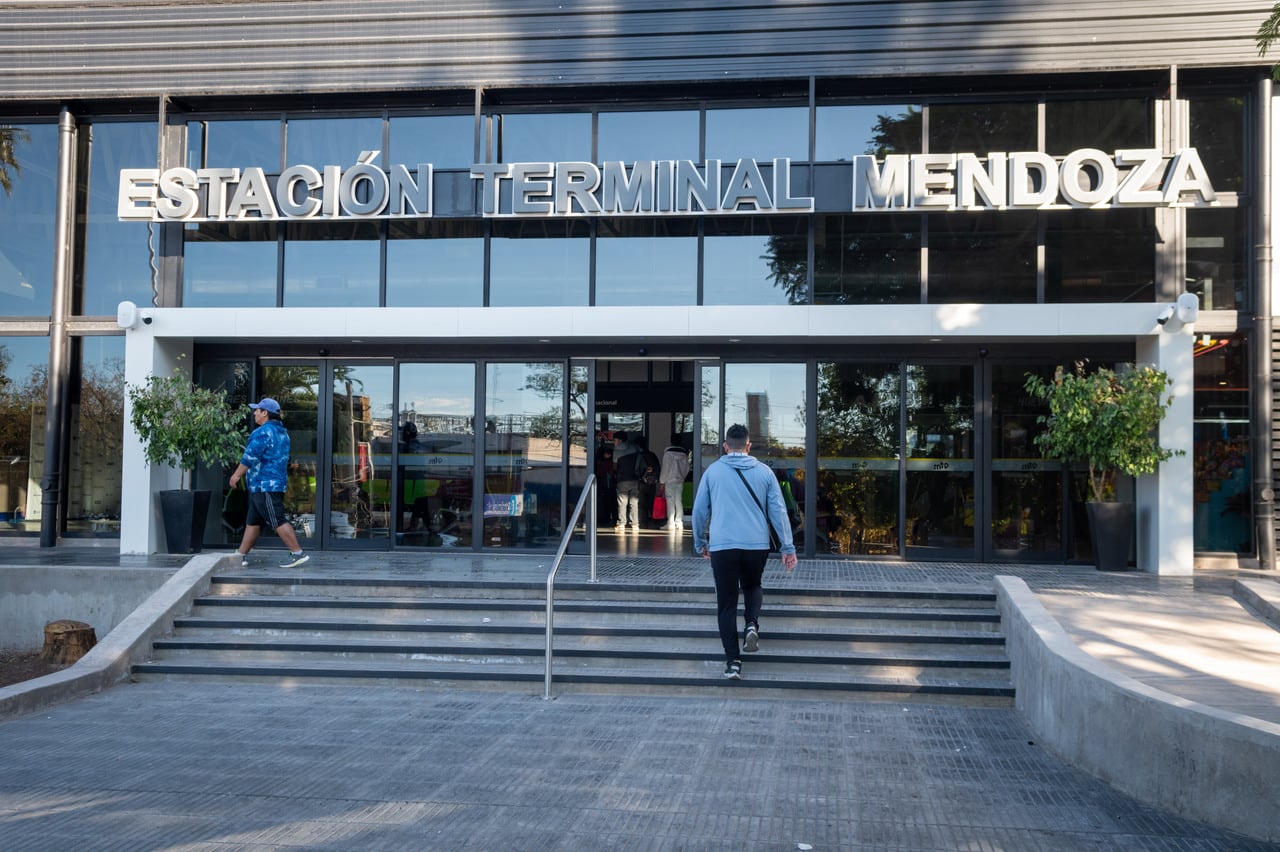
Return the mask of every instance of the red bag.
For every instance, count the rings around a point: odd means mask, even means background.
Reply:
[[[654,499],[651,513],[651,517],[656,520],[666,520],[667,512],[667,504],[664,494],[658,493]]]

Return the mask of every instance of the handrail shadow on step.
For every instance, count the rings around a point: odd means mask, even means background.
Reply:
[[[546,627],[544,700],[549,700],[551,696],[553,651],[554,587],[555,578],[571,539],[578,519],[583,514],[584,506],[589,506],[590,510],[586,516],[586,536],[589,546],[590,582],[597,582],[597,547],[596,543],[597,521],[597,503],[596,499],[597,481],[594,474],[590,474],[577,504],[568,520],[546,582]]]

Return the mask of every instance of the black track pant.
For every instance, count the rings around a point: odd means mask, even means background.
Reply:
[[[763,600],[762,576],[768,556],[768,550],[729,549],[710,552],[710,556],[716,589],[718,626],[727,662],[740,659],[739,633],[737,623],[737,612],[740,588],[743,596],[745,621],[757,624]]]

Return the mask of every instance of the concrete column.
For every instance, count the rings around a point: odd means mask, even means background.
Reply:
[[[180,472],[174,468],[151,466],[146,460],[143,446],[131,426],[132,408],[126,392],[124,408],[124,428],[122,459],[122,494],[128,495],[121,504],[120,554],[151,554],[165,551],[164,535],[158,503],[158,491],[180,488]],[[190,371],[194,344],[190,338],[157,338],[153,329],[163,324],[163,317],[158,317],[152,325],[140,324],[126,332],[125,349],[125,377],[126,387],[144,384],[150,375],[168,376],[178,366]]]
[[[1181,452],[1162,464],[1157,473],[1139,477],[1136,486],[1137,522],[1137,563],[1140,570],[1161,575],[1188,576],[1193,573],[1194,560],[1193,443],[1193,421],[1194,337],[1192,325],[1181,325],[1174,317],[1155,334],[1140,336],[1137,340],[1136,350],[1139,366],[1148,365],[1162,370],[1170,376],[1173,401],[1159,430],[1160,446]]]

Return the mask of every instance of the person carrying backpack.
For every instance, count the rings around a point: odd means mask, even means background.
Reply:
[[[637,437],[639,452],[637,460],[638,503],[640,510],[640,525],[646,528],[656,528],[661,525],[652,517],[652,508],[656,494],[658,494],[660,461],[654,452],[648,449],[643,437]]]
[[[614,434],[615,441],[614,454],[614,467],[617,497],[617,516],[614,530],[638,529],[640,521],[639,502],[639,486],[637,470],[637,464],[640,460],[639,447],[630,440],[630,436],[624,431],[619,431]]]

